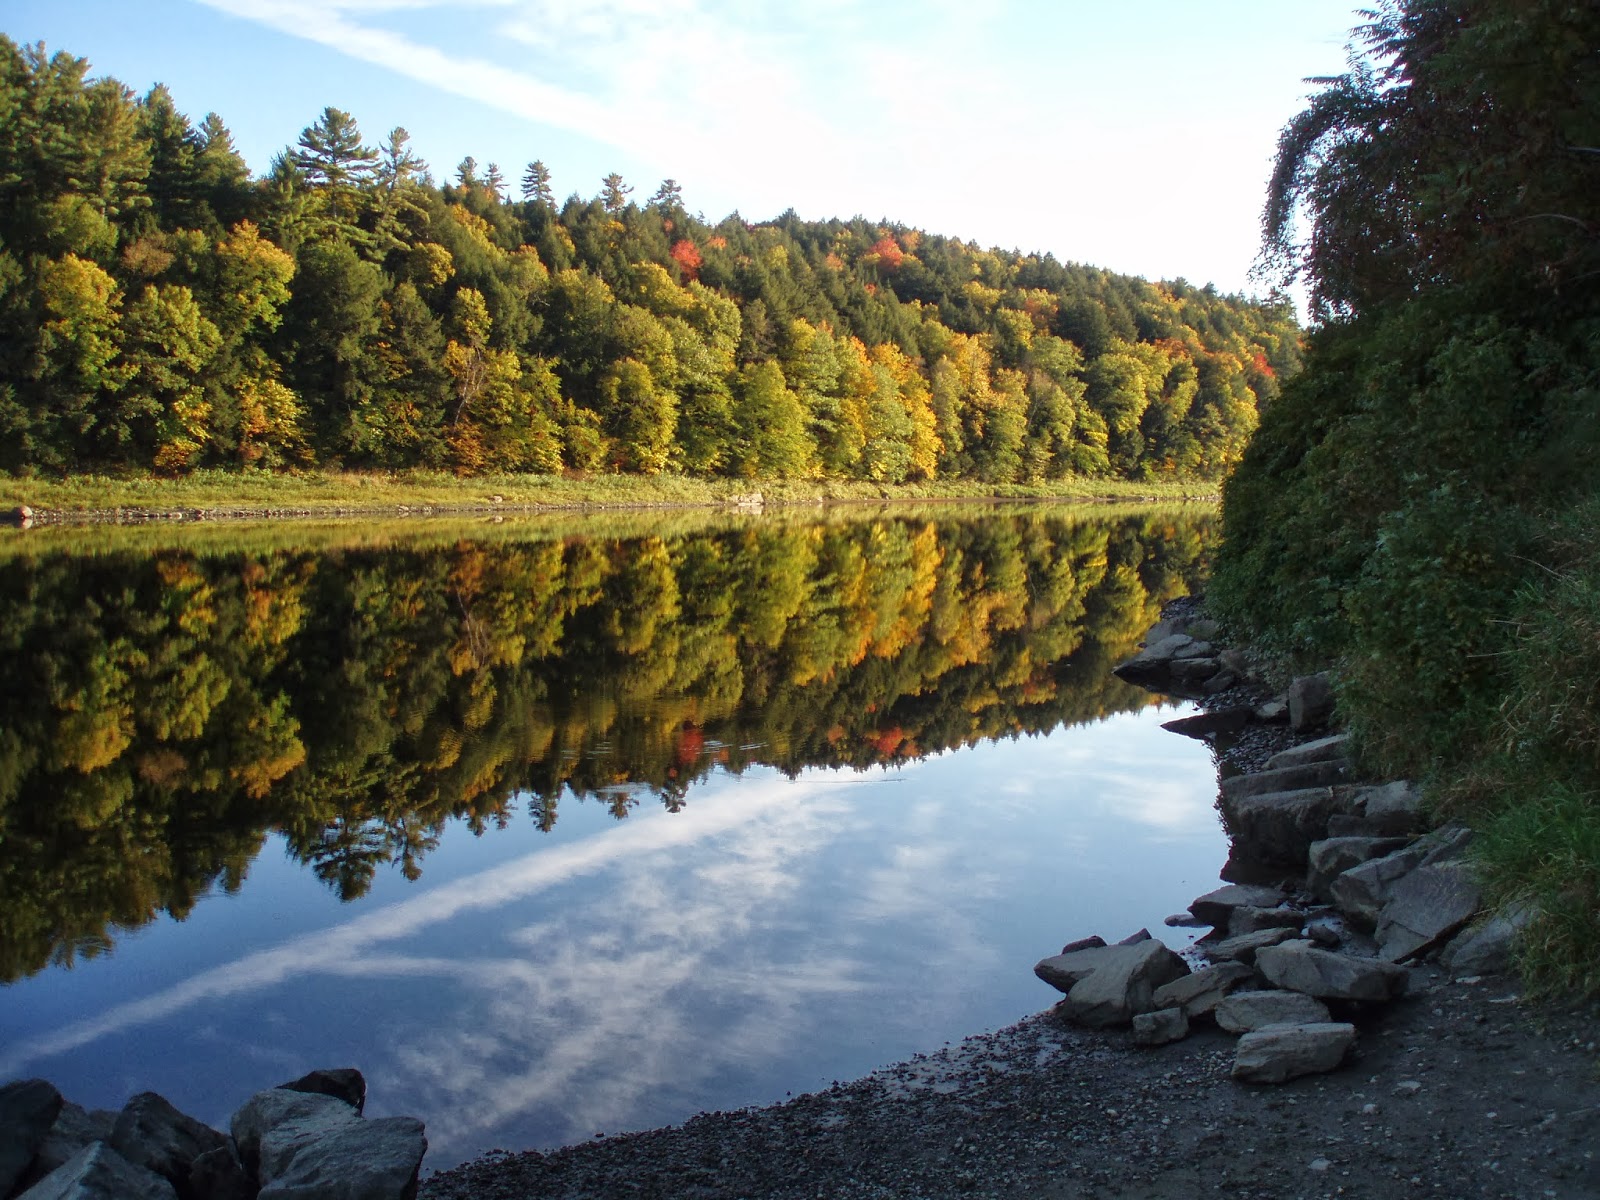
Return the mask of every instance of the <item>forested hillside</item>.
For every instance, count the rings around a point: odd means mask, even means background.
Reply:
[[[1308,283],[1321,326],[1310,339],[1306,367],[1271,408],[1224,496],[1224,544],[1212,598],[1233,623],[1291,658],[1338,665],[1341,706],[1378,766],[1431,780],[1435,803],[1478,824],[1485,865],[1501,900],[1536,916],[1525,943],[1528,965],[1548,983],[1600,989],[1600,956],[1594,936],[1600,894],[1600,500],[1600,6],[1556,0],[1389,0],[1357,32],[1365,51],[1348,75],[1331,81],[1284,133],[1265,219],[1269,261]]]
[[[177,473],[205,465],[439,467],[461,471],[616,471],[909,481],[956,477],[997,483],[1079,476],[1218,478],[1237,461],[1265,403],[1299,364],[1299,335],[1286,302],[1259,304],[1178,282],[1162,284],[868,221],[707,221],[686,211],[678,184],[666,179],[645,200],[614,174],[594,198],[557,201],[547,166],[534,160],[513,181],[496,165],[462,161],[449,182],[437,181],[398,128],[369,146],[352,115],[329,108],[256,180],[215,113],[194,125],[161,86],[138,98],[114,79],[90,77],[84,60],[0,39],[0,469],[64,472],[114,466]]]

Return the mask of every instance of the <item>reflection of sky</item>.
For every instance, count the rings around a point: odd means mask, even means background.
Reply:
[[[387,874],[361,903],[340,907],[305,873],[267,850],[240,895],[208,899],[183,926],[164,921],[128,937],[111,956],[21,983],[0,995],[0,1079],[42,1073],[82,1104],[117,1107],[129,1092],[150,1088],[218,1124],[250,1092],[315,1066],[359,1065],[370,1077],[373,1113],[410,1112],[427,1120],[434,1167],[491,1147],[546,1146],[805,1091],[1046,1007],[1056,995],[1030,975],[1034,960],[1089,932],[1116,939],[1144,925],[1171,939],[1159,921],[1213,884],[1225,850],[1212,807],[1215,783],[1204,746],[1158,729],[1167,714],[1151,709],[1086,726],[944,754],[891,772],[806,771],[794,782],[763,768],[697,785],[682,813],[646,808],[615,824],[598,804],[565,800],[554,836],[539,835],[525,820],[479,838],[452,826],[416,885]]]

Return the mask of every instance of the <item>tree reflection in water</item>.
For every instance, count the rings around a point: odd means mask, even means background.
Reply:
[[[1108,674],[1169,600],[1202,577],[1213,527],[1210,510],[1152,510],[1130,515],[1034,507],[809,523],[756,522],[656,536],[411,539],[319,549],[179,548],[15,555],[0,570],[0,934],[0,977],[9,981],[109,949],[116,934],[168,913],[181,920],[210,889],[237,890],[271,830],[342,899],[358,898],[389,863],[414,880],[448,820],[503,829],[519,811],[547,833],[571,800],[603,803],[618,820],[651,797],[677,812],[706,774],[764,762],[793,774],[806,767],[892,764],[986,739],[1033,734],[1150,703]]]

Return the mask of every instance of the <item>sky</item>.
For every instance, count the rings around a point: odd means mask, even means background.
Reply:
[[[620,171],[643,202],[665,177],[679,181],[686,207],[716,221],[734,211],[755,222],[794,208],[803,218],[887,219],[982,245],[1040,253],[1133,274],[1258,293],[1267,285],[1248,276],[1257,249],[1260,209],[1278,132],[1315,89],[1305,79],[1341,72],[1357,0],[473,0],[0,0],[0,33],[89,59],[93,76],[112,75],[140,94],[160,81],[196,123],[210,110],[221,114],[257,174],[329,105],[353,114],[369,144],[401,125],[441,181],[469,154],[516,182],[531,159],[547,163],[557,195],[597,195],[604,175]]]

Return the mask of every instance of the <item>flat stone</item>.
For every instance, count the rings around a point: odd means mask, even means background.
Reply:
[[[1409,977],[1404,968],[1379,960],[1359,959],[1317,948],[1309,941],[1293,941],[1261,949],[1256,956],[1256,967],[1262,976],[1277,987],[1324,999],[1359,1001],[1388,1001],[1404,993]]]
[[[54,1086],[41,1078],[10,1082],[0,1088],[0,1197],[9,1196],[22,1179],[58,1117],[64,1103],[62,1096]]]
[[[1395,884],[1381,913],[1375,932],[1382,956],[1392,962],[1422,955],[1439,946],[1468,923],[1481,907],[1481,892],[1468,865],[1460,861],[1420,866]]]
[[[1096,1028],[1128,1024],[1134,1015],[1155,1009],[1151,998],[1155,989],[1190,972],[1187,964],[1161,941],[1149,940],[1134,944],[1093,948],[1042,960],[1034,969],[1041,979],[1067,994],[1060,1006],[1063,1015],[1077,1023]]]
[[[1242,907],[1234,909],[1230,916],[1227,931],[1230,936],[1237,936],[1272,928],[1287,928],[1298,932],[1304,926],[1305,914],[1301,910],[1285,907],[1266,908]]]
[[[1309,788],[1331,787],[1349,782],[1351,769],[1344,759],[1319,759],[1252,773],[1235,775],[1222,781],[1221,790],[1225,798],[1234,799],[1274,792],[1289,792]]]
[[[110,1145],[127,1161],[150,1170],[169,1180],[180,1194],[187,1194],[190,1163],[202,1154],[228,1144],[224,1135],[182,1112],[157,1093],[145,1092],[132,1097],[117,1116]]]
[[[279,1163],[265,1148],[278,1132],[269,1133],[264,1140],[260,1200],[402,1200],[415,1194],[418,1170],[427,1148],[423,1122],[407,1117],[392,1117],[373,1120],[355,1120],[325,1130],[320,1136],[297,1147],[289,1158]],[[267,1166],[269,1158],[274,1162],[270,1174]]]
[[[1265,723],[1283,723],[1288,721],[1288,704],[1285,698],[1280,697],[1265,701],[1255,707],[1252,714],[1256,720]]]
[[[1138,1045],[1157,1046],[1181,1040],[1189,1034],[1189,1019],[1181,1008],[1170,1007],[1147,1013],[1137,1014],[1132,1018],[1133,1039]]]
[[[1249,991],[1234,993],[1219,1004],[1213,1014],[1219,1027],[1229,1032],[1245,1033],[1280,1024],[1297,1025],[1324,1023],[1331,1019],[1325,1004],[1311,996],[1296,992],[1282,991]]]
[[[1420,865],[1427,866],[1448,863],[1456,863],[1465,860],[1476,835],[1471,829],[1460,825],[1448,825],[1433,831],[1419,840],[1418,844],[1425,852]]]
[[[1250,706],[1233,706],[1164,722],[1163,729],[1186,736],[1202,739],[1208,739],[1218,734],[1238,732],[1247,726],[1254,715]]]
[[[168,1179],[145,1168],[130,1163],[104,1142],[94,1142],[78,1151],[68,1161],[45,1177],[25,1194],[25,1200],[176,1200],[177,1195]]]
[[[1186,1017],[1193,1019],[1211,1014],[1219,1003],[1235,988],[1254,977],[1254,971],[1250,966],[1237,962],[1226,962],[1195,971],[1156,989],[1152,995],[1152,1002],[1158,1010],[1175,1007],[1182,1009]]]
[[[1294,937],[1294,931],[1286,928],[1275,928],[1229,938],[1212,944],[1200,944],[1201,952],[1214,963],[1235,962],[1248,965],[1255,963],[1260,950],[1288,941]]]
[[[1267,759],[1264,767],[1269,771],[1327,760],[1347,760],[1350,743],[1348,735],[1337,734],[1302,743],[1278,752]]]
[[[1097,934],[1070,942],[1063,946],[1061,954],[1070,954],[1080,950],[1103,947],[1107,945],[1105,939]]]
[[[1408,839],[1401,837],[1332,837],[1313,843],[1308,850],[1307,889],[1320,898],[1330,898],[1332,879],[1360,864],[1392,853],[1408,844]]]
[[[1139,943],[1152,940],[1152,936],[1147,928],[1142,928],[1134,933],[1118,941],[1116,945],[1122,946],[1135,945]]]
[[[1353,1025],[1340,1023],[1317,1023],[1275,1027],[1247,1033],[1239,1041],[1232,1071],[1233,1078],[1246,1082],[1277,1083],[1309,1074],[1325,1073],[1338,1067],[1355,1041],[1356,1032]]]
[[[1214,890],[1196,899],[1189,907],[1189,911],[1202,923],[1217,927],[1226,928],[1234,911],[1241,908],[1272,908],[1282,903],[1287,897],[1279,888],[1264,886],[1232,884]]]

